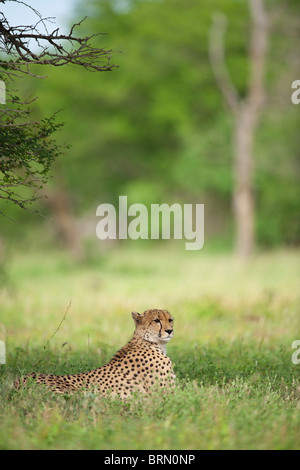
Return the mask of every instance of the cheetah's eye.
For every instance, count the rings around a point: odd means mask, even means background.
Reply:
[[[169,319],[169,322],[172,323],[173,321],[173,319]]]
[[[155,319],[154,322],[159,323],[160,323],[160,320],[159,319]]]

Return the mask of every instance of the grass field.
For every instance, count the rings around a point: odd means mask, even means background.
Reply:
[[[257,255],[251,262],[244,264],[229,255],[186,252],[159,245],[150,250],[143,247],[121,249],[95,254],[88,262],[77,264],[62,253],[30,251],[15,253],[0,273],[0,339],[5,340],[7,348],[7,365],[0,365],[0,449],[296,449],[300,449],[300,366],[292,363],[292,342],[300,338],[300,274],[299,251],[284,251]],[[175,335],[168,347],[177,377],[175,393],[144,398],[137,397],[127,402],[103,399],[93,394],[77,397],[54,396],[33,385],[19,392],[12,390],[12,382],[16,376],[33,371],[61,374],[79,372],[98,367],[108,361],[114,352],[131,338],[134,327],[130,311],[143,311],[149,308],[168,308],[175,317]]]

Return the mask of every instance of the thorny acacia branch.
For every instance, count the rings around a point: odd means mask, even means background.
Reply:
[[[100,48],[94,45],[96,39],[102,33],[81,37],[75,34],[75,29],[81,25],[85,18],[72,26],[68,34],[61,34],[58,28],[50,30],[49,25],[53,25],[52,18],[43,18],[39,12],[25,2],[18,0],[9,0],[23,7],[29,8],[34,14],[36,18],[36,23],[29,25],[11,25],[3,10],[0,14],[0,79],[6,83],[6,105],[0,105],[0,198],[12,203],[24,209],[28,209],[29,204],[42,197],[40,190],[49,178],[48,173],[53,162],[57,158],[63,153],[62,148],[52,138],[52,134],[62,126],[55,123],[53,116],[39,122],[32,119],[30,105],[36,98],[19,99],[14,90],[8,89],[14,80],[26,76],[45,78],[45,76],[37,75],[32,67],[45,65],[59,67],[66,65],[76,65],[86,70],[95,72],[104,71],[110,71],[116,66],[111,63],[111,57],[112,51]],[[8,2],[8,0],[0,0],[0,5]]]

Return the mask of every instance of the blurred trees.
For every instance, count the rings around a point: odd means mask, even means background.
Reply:
[[[114,60],[121,68],[107,74],[82,74],[79,69],[55,70],[46,82],[40,82],[35,92],[39,97],[40,106],[50,112],[63,108],[62,117],[66,123],[61,140],[73,144],[69,156],[62,161],[65,182],[73,193],[78,215],[94,211],[101,202],[116,202],[120,194],[128,194],[129,201],[147,204],[159,202],[197,202],[206,204],[206,237],[213,235],[226,242],[233,237],[232,196],[234,192],[234,176],[232,171],[234,158],[233,122],[224,105],[223,98],[216,83],[209,56],[209,33],[214,15],[219,12],[228,18],[228,27],[225,39],[226,60],[233,84],[242,101],[247,95],[249,84],[249,43],[251,24],[247,1],[233,0],[186,0],[143,1],[139,0],[88,0],[83,4],[78,3],[77,18],[87,14],[89,18],[82,26],[88,35],[101,31],[109,34],[106,38],[101,37],[101,46],[108,44],[115,51]],[[270,17],[270,32],[269,53],[265,71],[266,97],[253,149],[254,160],[253,191],[257,209],[255,223],[258,243],[265,246],[280,244],[298,244],[300,240],[300,221],[298,215],[298,202],[300,198],[299,171],[299,108],[291,103],[291,83],[300,76],[298,48],[300,34],[299,17],[300,7],[297,1],[265,1]],[[32,83],[28,81],[26,91],[32,91]],[[41,113],[41,108],[36,107],[37,114]]]

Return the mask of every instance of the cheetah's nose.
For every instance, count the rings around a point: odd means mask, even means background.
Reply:
[[[173,329],[169,329],[164,331],[170,335],[173,331]]]

